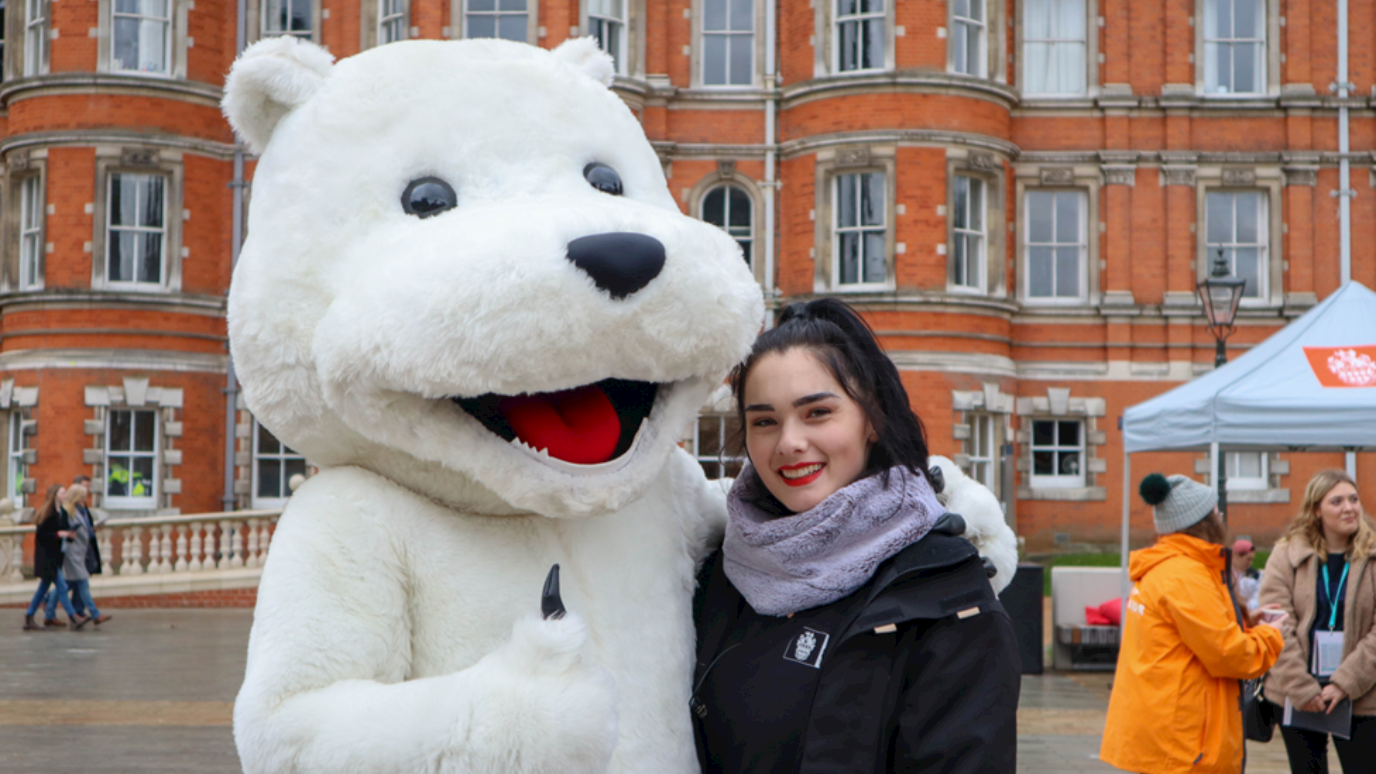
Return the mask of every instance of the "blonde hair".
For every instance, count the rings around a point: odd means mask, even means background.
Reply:
[[[1300,509],[1287,531],[1285,539],[1305,540],[1320,556],[1327,556],[1328,550],[1318,511],[1323,500],[1334,487],[1341,483],[1346,483],[1357,489],[1356,483],[1346,472],[1336,469],[1327,469],[1316,473],[1307,485]],[[1371,554],[1376,547],[1376,528],[1364,510],[1358,517],[1358,529],[1349,543],[1347,553],[1348,557]]]
[[[70,509],[75,503],[87,497],[88,491],[83,485],[75,484],[68,488],[62,502],[64,508]]]

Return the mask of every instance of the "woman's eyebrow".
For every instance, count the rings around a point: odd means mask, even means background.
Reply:
[[[774,411],[772,404],[752,404],[746,406],[744,409],[745,412]]]
[[[833,393],[826,391],[801,397],[793,401],[793,407],[798,407],[829,398],[834,398],[838,397]]]

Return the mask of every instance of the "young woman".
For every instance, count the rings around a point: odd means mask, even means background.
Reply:
[[[729,521],[723,547],[704,567],[695,608],[699,639],[692,705],[703,771],[730,774],[915,771],[938,765],[943,771],[1013,773],[1020,666],[1011,623],[993,592],[976,549],[959,535],[964,526],[945,515],[927,478],[927,441],[896,370],[860,317],[839,301],[825,299],[788,307],[732,377],[749,462],[728,494]]]
[[[1333,738],[1344,773],[1376,772],[1376,594],[1376,529],[1363,511],[1354,480],[1340,470],[1324,470],[1315,475],[1308,484],[1299,514],[1268,560],[1260,591],[1260,602],[1280,605],[1296,624],[1265,686],[1268,699],[1283,704],[1287,698],[1294,707],[1311,712],[1331,712],[1345,699],[1352,699],[1351,739]],[[1292,772],[1326,771],[1328,734],[1281,726]],[[1323,645],[1322,659],[1314,659],[1316,642]]]
[[[73,484],[62,498],[63,517],[70,528],[70,537],[64,556],[63,577],[80,601],[89,618],[99,625],[109,620],[111,616],[100,612],[92,600],[89,583],[90,575],[87,559],[95,538],[94,527],[84,512],[88,490],[82,484]],[[50,607],[55,602],[49,601]]]
[[[62,572],[63,558],[62,540],[73,535],[64,522],[56,502],[61,485],[53,484],[47,491],[43,505],[37,510],[34,567],[35,575],[40,578],[39,586],[25,614],[24,630],[40,630],[44,627],[34,622],[34,616],[44,601],[50,585],[56,585],[56,594],[69,618],[69,626],[74,630],[88,621],[89,617],[77,616],[68,597],[68,592]]]
[[[1231,575],[1229,550],[1225,546],[1227,529],[1217,508],[1217,492],[1183,475],[1150,474],[1138,488],[1144,500],[1151,506],[1158,539],[1153,546],[1131,553],[1128,573],[1135,586],[1125,607],[1122,638],[1100,752],[1101,760],[1126,771],[1147,774],[1236,774],[1244,770],[1243,719],[1239,707],[1240,680],[1260,677],[1274,664],[1283,644],[1279,628],[1259,621],[1259,612],[1244,620],[1229,586]]]

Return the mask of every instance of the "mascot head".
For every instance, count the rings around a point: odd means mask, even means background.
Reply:
[[[496,513],[533,512],[553,517],[592,515],[619,508],[645,492],[698,408],[750,346],[763,317],[762,297],[732,238],[720,229],[682,215],[668,193],[660,164],[635,117],[610,89],[611,61],[587,38],[550,50],[496,40],[416,41],[385,45],[335,64],[322,48],[284,36],[263,41],[246,50],[229,75],[223,107],[235,129],[260,156],[253,180],[248,232],[228,298],[231,347],[249,408],[275,436],[323,465],[361,465],[446,504]]]

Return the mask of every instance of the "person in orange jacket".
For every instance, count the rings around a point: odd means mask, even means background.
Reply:
[[[1226,531],[1213,489],[1183,476],[1150,474],[1138,488],[1144,500],[1153,506],[1158,540],[1152,547],[1131,553],[1128,572],[1135,586],[1125,607],[1122,639],[1100,754],[1102,760],[1120,769],[1147,774],[1236,774],[1243,769],[1243,729],[1239,698],[1239,680],[1260,677],[1276,662],[1284,642],[1277,626],[1259,621],[1259,613],[1243,613],[1230,590],[1230,551],[1225,547]]]

